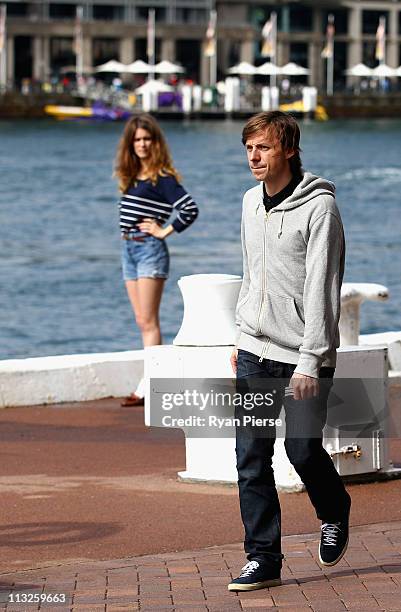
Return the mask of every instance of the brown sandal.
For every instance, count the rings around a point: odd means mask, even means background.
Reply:
[[[132,394],[122,400],[120,405],[123,407],[137,406],[141,406],[144,405],[144,399],[145,398],[137,396],[134,392]]]

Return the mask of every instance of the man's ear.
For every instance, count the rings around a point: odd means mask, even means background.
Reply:
[[[286,159],[289,159],[295,155],[295,151],[292,149],[290,149],[286,151],[285,154]]]

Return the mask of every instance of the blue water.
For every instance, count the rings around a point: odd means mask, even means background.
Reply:
[[[121,278],[119,255],[120,242],[118,229],[117,190],[111,175],[114,152],[122,127],[117,124],[27,122],[0,122],[0,250],[1,307],[0,312],[0,358],[127,350],[140,347],[141,343]],[[392,298],[386,303],[367,303],[362,308],[362,333],[401,329],[401,171],[400,163],[401,121],[382,120],[320,123],[304,123],[302,143],[304,167],[334,181],[337,186],[337,196],[345,227],[347,243],[346,281],[377,282],[387,285]],[[241,122],[203,122],[199,123],[168,123],[164,126],[176,164],[184,178],[184,184],[199,204],[202,213],[195,225],[186,232],[169,238],[172,272],[163,297],[161,319],[164,342],[171,342],[182,320],[182,301],[176,282],[180,276],[193,273],[220,272],[242,274],[239,229],[242,193],[253,184],[240,140]]]

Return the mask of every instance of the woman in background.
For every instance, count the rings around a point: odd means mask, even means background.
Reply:
[[[137,324],[140,328],[144,347],[162,344],[159,318],[159,310],[164,284],[169,272],[169,255],[166,239],[173,231],[181,232],[191,225],[198,216],[198,207],[180,183],[180,177],[173,164],[164,135],[155,119],[146,113],[132,118],[127,123],[118,147],[115,168],[115,174],[119,181],[119,188],[122,193],[119,207],[120,211],[120,226],[122,242],[122,267],[125,284]],[[144,396],[143,379],[135,391],[123,401],[121,405],[128,406],[142,405]],[[174,210],[176,216],[172,223],[167,223]]]

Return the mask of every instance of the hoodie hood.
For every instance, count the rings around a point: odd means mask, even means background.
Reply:
[[[298,207],[321,195],[327,195],[334,198],[335,194],[335,187],[333,183],[325,179],[312,174],[306,171],[303,178],[290,197],[285,200],[273,209],[275,211],[287,211]],[[263,202],[263,186],[261,182],[262,200]]]

